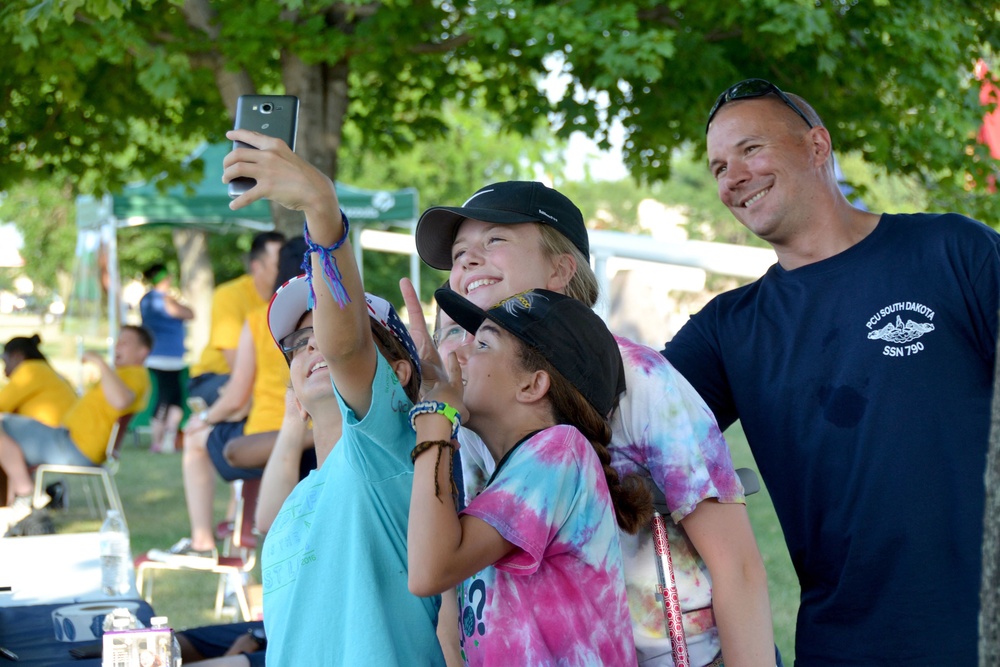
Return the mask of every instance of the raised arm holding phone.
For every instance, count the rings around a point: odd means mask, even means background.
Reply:
[[[349,223],[340,210],[333,181],[295,154],[284,141],[245,130],[233,130],[226,136],[253,148],[238,146],[224,161],[223,182],[249,177],[257,183],[230,203],[234,211],[264,197],[305,213],[310,250],[311,332],[300,318],[297,331],[274,335],[279,344],[300,331],[306,342],[307,378],[325,368],[333,382],[343,422],[343,435],[321,467],[302,483],[312,489],[307,495],[292,493],[272,525],[262,553],[268,665],[446,664],[435,633],[440,598],[418,598],[407,590],[406,535],[413,470],[409,456],[414,440],[407,415],[419,387],[419,362],[413,342],[389,302],[365,292],[349,239]]]

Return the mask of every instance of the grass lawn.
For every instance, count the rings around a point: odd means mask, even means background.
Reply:
[[[129,525],[132,551],[136,555],[154,548],[166,549],[179,539],[189,535],[190,531],[182,484],[181,454],[152,454],[148,452],[148,437],[140,436],[139,447],[131,433],[126,438],[116,479]],[[172,627],[178,629],[228,621],[216,619],[213,612],[218,576],[211,573],[192,571],[146,571],[153,579],[153,606],[157,613],[168,617]],[[228,485],[219,478],[216,490],[215,515],[217,522],[224,518],[229,494]]]
[[[130,434],[126,439],[116,480],[126,511],[134,555],[152,548],[165,548],[190,532],[184,500],[179,453],[154,455],[147,451],[148,437]],[[799,589],[768,494],[763,490],[748,499],[748,510],[768,572],[771,607],[775,626],[775,638],[786,665],[791,665],[794,658],[794,626],[798,603]],[[171,625],[178,629],[220,622],[214,618],[213,608],[218,577],[209,573],[154,571],[153,605],[157,613],[168,616]],[[741,429],[736,425],[726,433],[737,467],[754,467],[753,460]],[[220,521],[226,510],[228,487],[219,479],[216,496],[215,517]],[[77,529],[97,529],[82,522]]]

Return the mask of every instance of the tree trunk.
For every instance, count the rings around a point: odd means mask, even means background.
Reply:
[[[308,65],[292,54],[285,51],[282,55],[282,75],[287,93],[299,97],[300,107],[296,146],[296,153],[332,179],[336,178],[342,129],[348,104],[348,66],[346,61],[333,65],[324,64]],[[277,228],[289,236],[302,234],[303,215],[272,203],[272,212]]]
[[[299,97],[300,109],[296,146],[296,152],[331,178],[335,178],[337,170],[337,156],[341,141],[341,132],[348,104],[348,65],[346,60],[331,66],[327,64],[307,65],[292,53],[284,52],[282,56],[283,79],[287,93]],[[231,118],[235,117],[236,103],[239,95],[256,93],[253,81],[245,70],[234,72],[226,68],[223,56],[213,51],[209,56],[218,88]],[[218,38],[217,15],[208,0],[184,0],[183,11],[189,25],[205,34],[212,41]],[[290,236],[302,234],[303,219],[301,212],[290,210],[271,202],[272,216],[277,229]]]
[[[981,610],[980,614],[979,663],[980,667],[994,667],[1000,664],[1000,362],[995,369],[994,390],[991,413],[991,425],[985,477],[985,503],[982,557]],[[1000,341],[998,341],[998,360],[1000,360]]]
[[[237,101],[240,95],[256,93],[255,85],[246,70],[232,71],[225,67],[225,61],[219,52],[212,51],[208,55],[220,94],[231,119],[235,120]],[[183,12],[189,25],[205,34],[210,42],[215,42],[218,37],[219,31],[216,12],[212,9],[208,0],[185,0],[183,7]]]
[[[172,231],[172,237],[180,265],[180,287],[183,298],[194,312],[195,317],[189,324],[187,336],[187,346],[191,354],[190,359],[197,360],[209,339],[211,324],[211,309],[214,286],[214,277],[207,245],[207,233],[201,230],[185,227],[175,227]]]

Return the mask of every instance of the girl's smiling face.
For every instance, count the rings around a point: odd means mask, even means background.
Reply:
[[[289,365],[290,379],[296,395],[302,404],[308,409],[312,404],[314,398],[324,396],[332,391],[331,379],[328,367],[324,358],[317,347],[315,335],[310,331],[306,343],[301,347],[292,352]],[[313,323],[313,314],[310,310],[300,321],[297,332],[311,327]]]
[[[538,223],[499,224],[467,219],[460,226],[452,246],[453,265],[449,280],[451,288],[483,309],[488,309],[504,298],[530,289],[541,288],[561,291],[566,287],[557,272],[555,263],[544,251]]]

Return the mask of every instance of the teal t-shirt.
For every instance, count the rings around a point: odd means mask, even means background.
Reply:
[[[409,455],[415,439],[407,418],[412,404],[387,362],[379,354],[370,411],[360,422],[337,394],[344,425],[342,437],[320,469],[301,481],[287,498],[266,537],[262,554],[265,629],[268,637],[267,660],[269,666],[445,665],[435,631],[440,597],[420,598],[409,592],[407,582],[407,529],[413,471]]]

